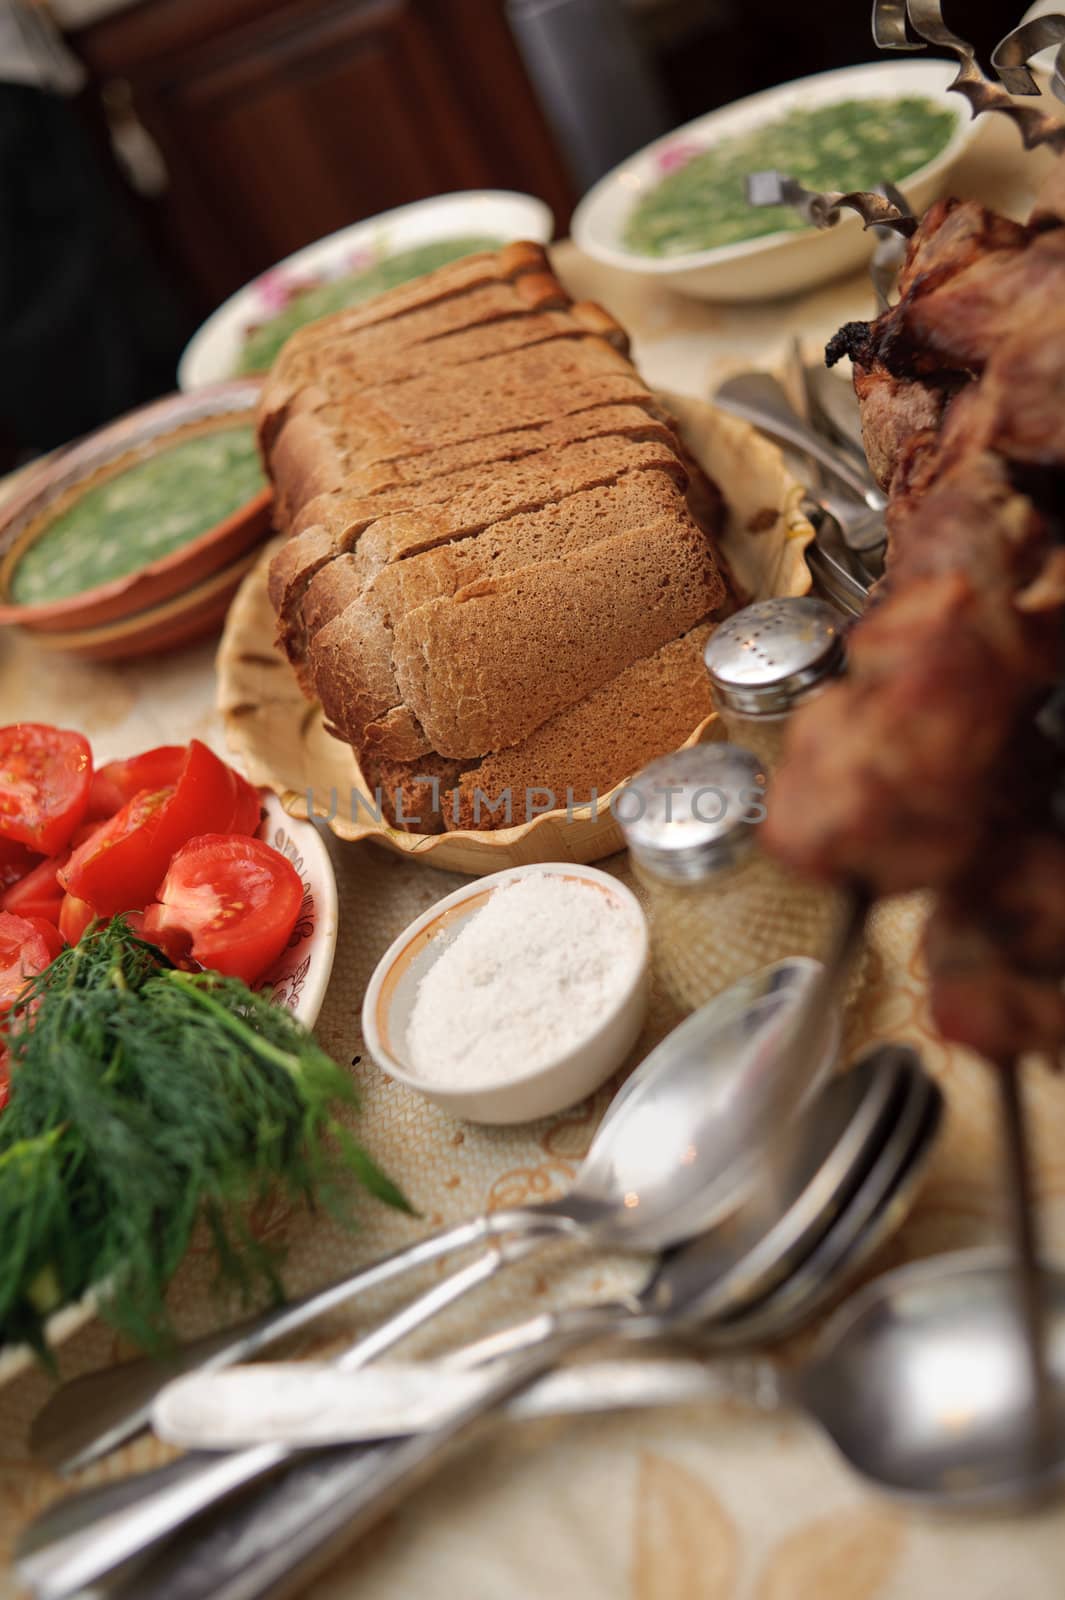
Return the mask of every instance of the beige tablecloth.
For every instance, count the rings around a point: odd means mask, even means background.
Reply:
[[[1065,1524],[1058,1509],[1024,1519],[931,1521],[870,1496],[810,1425],[793,1417],[752,1417],[732,1405],[705,1405],[684,1410],[538,1424],[496,1433],[434,1483],[312,1587],[317,1600],[395,1600],[447,1591],[471,1600],[937,1600],[1060,1600],[1065,1570]],[[612,1091],[609,1085],[585,1105],[529,1128],[490,1130],[459,1124],[381,1076],[365,1058],[357,1022],[361,993],[376,960],[406,922],[460,881],[363,846],[333,848],[342,897],[339,957],[318,1030],[327,1049],[352,1064],[365,1093],[360,1132],[377,1156],[400,1177],[424,1215],[419,1223],[370,1206],[356,1239],[307,1218],[263,1218],[263,1227],[288,1239],[288,1286],[297,1293],[428,1229],[484,1207],[543,1194],[570,1180]],[[949,1096],[950,1117],[917,1210],[878,1266],[1002,1236],[995,1109],[983,1067],[929,1037],[917,949],[921,904],[911,899],[879,908],[866,987],[848,1029],[848,1050],[883,1036],[918,1041]],[[644,291],[562,246],[556,262],[574,291],[599,297],[631,328],[643,373],[655,384],[701,395],[731,366],[780,360],[793,336],[819,341],[846,318],[869,314],[869,290],[861,276],[795,301],[745,308],[711,307]],[[80,725],[102,758],[196,735],[224,747],[213,705],[213,646],[133,666],[88,666],[40,656],[24,637],[0,635],[0,714]],[[487,1288],[419,1347],[472,1333],[496,1320],[636,1281],[637,1263],[581,1260],[562,1254]],[[28,1462],[25,1430],[50,1387],[36,1371],[0,1390],[0,1562],[23,1522],[63,1488]],[[958,172],[957,189],[1022,212],[1044,161],[1020,158],[1012,130],[991,127]],[[1030,1079],[1046,1232],[1065,1247],[1065,1085],[1036,1071]],[[207,1292],[207,1257],[195,1251],[174,1287],[175,1318],[191,1334],[226,1314]],[[116,1354],[110,1331],[95,1323],[64,1348],[63,1370],[73,1376]],[[297,1348],[325,1354],[393,1300],[386,1298],[316,1329]],[[83,1479],[94,1481],[161,1460],[162,1447],[142,1440]],[[672,1020],[656,999],[644,1049]],[[0,1575],[2,1600],[18,1592],[12,1578]]]

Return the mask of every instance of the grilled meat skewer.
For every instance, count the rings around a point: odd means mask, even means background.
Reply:
[[[863,883],[877,894],[928,886],[943,892],[929,932],[936,1014],[942,1030],[996,1057],[1065,1041],[1065,1011],[1055,986],[1065,966],[1065,936],[1033,962],[1019,928],[1037,925],[1041,899],[1059,896],[1065,917],[1065,845],[1045,823],[995,848],[991,828],[1004,812],[1024,810],[1031,772],[1017,753],[1018,736],[1062,671],[1065,577],[1065,180],[1055,171],[1027,228],[970,203],[943,202],[931,208],[911,241],[897,304],[871,324],[849,324],[833,342],[828,355],[851,354],[870,461],[889,494],[887,571],[869,615],[852,631],[849,676],[800,711],[771,797],[765,842],[780,858],[815,877]],[[979,989],[980,1005],[962,1003]]]

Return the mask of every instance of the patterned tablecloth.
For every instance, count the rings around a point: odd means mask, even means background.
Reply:
[[[1065,1521],[1057,1509],[1020,1519],[929,1520],[876,1499],[851,1476],[815,1428],[793,1417],[749,1416],[736,1406],[716,1404],[671,1411],[525,1425],[492,1434],[312,1586],[316,1600],[401,1600],[446,1588],[474,1600],[915,1600],[1060,1599],[1065,1569]],[[365,1059],[358,1021],[361,994],[377,958],[407,922],[460,881],[363,846],[334,846],[341,901],[341,932],[335,973],[318,1028],[326,1048],[353,1065],[364,1093],[360,1132],[377,1156],[399,1177],[424,1215],[419,1223],[374,1207],[355,1239],[309,1219],[262,1218],[261,1227],[288,1240],[288,1286],[297,1293],[439,1224],[491,1205],[542,1196],[570,1180],[613,1090],[536,1126],[494,1130],[459,1124],[386,1079]],[[867,982],[847,1029],[848,1051],[885,1036],[918,1042],[949,1097],[950,1115],[925,1189],[908,1224],[877,1266],[1002,1237],[995,1108],[986,1071],[961,1051],[942,1047],[929,1033],[918,947],[922,904],[912,899],[883,905],[876,914]],[[780,359],[794,335],[816,343],[847,318],[868,314],[870,296],[861,276],[796,300],[743,308],[711,307],[635,287],[562,246],[556,264],[573,291],[601,298],[632,331],[642,371],[652,384],[703,395],[730,367]],[[42,658],[24,637],[0,635],[0,705],[4,719],[58,720],[87,730],[101,759],[197,735],[223,748],[213,701],[213,646],[209,643],[166,659],[112,668]],[[585,1262],[562,1254],[501,1281],[441,1324],[432,1341],[442,1344],[507,1317],[636,1281],[639,1265],[618,1260]],[[64,1487],[27,1460],[26,1431],[49,1386],[35,1371],[0,1392],[0,1598],[18,1594],[5,1557],[20,1526]],[[1022,214],[1045,160],[1020,156],[1012,130],[988,127],[958,172],[956,188]],[[1034,1069],[1028,1078],[1039,1156],[1039,1191],[1049,1240],[1065,1249],[1065,1084]],[[227,1313],[209,1294],[207,1257],[195,1250],[174,1286],[174,1315],[185,1332],[203,1331]],[[95,1323],[64,1348],[63,1370],[73,1376],[120,1354],[110,1331]],[[314,1329],[297,1349],[321,1355],[336,1348],[392,1300],[383,1298]],[[96,1481],[163,1460],[163,1447],[142,1439],[83,1479]],[[657,996],[642,1052],[673,1020]]]

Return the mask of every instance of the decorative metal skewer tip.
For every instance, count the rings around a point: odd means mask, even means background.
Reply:
[[[881,49],[914,51],[930,45],[950,51],[959,62],[958,72],[948,89],[966,97],[974,117],[991,111],[1008,117],[1017,125],[1027,150],[1043,144],[1059,152],[1065,151],[1065,124],[1035,107],[1015,104],[1010,92],[1025,95],[1038,93],[1038,84],[1026,65],[1031,56],[1049,45],[1060,44],[1051,86],[1055,94],[1065,100],[1065,17],[1054,15],[1023,24],[1006,36],[992,53],[992,61],[1003,82],[997,84],[987,76],[977,62],[974,47],[951,30],[944,20],[940,0],[874,0],[873,38]]]
[[[916,220],[896,190],[892,199],[877,191],[858,191],[843,193],[832,191],[819,192],[806,189],[796,178],[772,169],[750,174],[745,181],[746,198],[753,206],[791,205],[809,222],[823,230],[839,223],[841,209],[853,210],[860,216],[866,228],[888,228],[906,237],[913,233],[917,225]]]

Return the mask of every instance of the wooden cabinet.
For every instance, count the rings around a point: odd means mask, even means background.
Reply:
[[[168,190],[149,206],[151,229],[198,311],[206,311],[256,273],[315,238],[376,212],[440,192],[473,187],[517,188],[541,195],[564,230],[574,196],[506,25],[502,0],[144,0],[75,35],[72,41],[101,91],[116,80],[129,85],[129,102],[162,151],[169,174]]]

